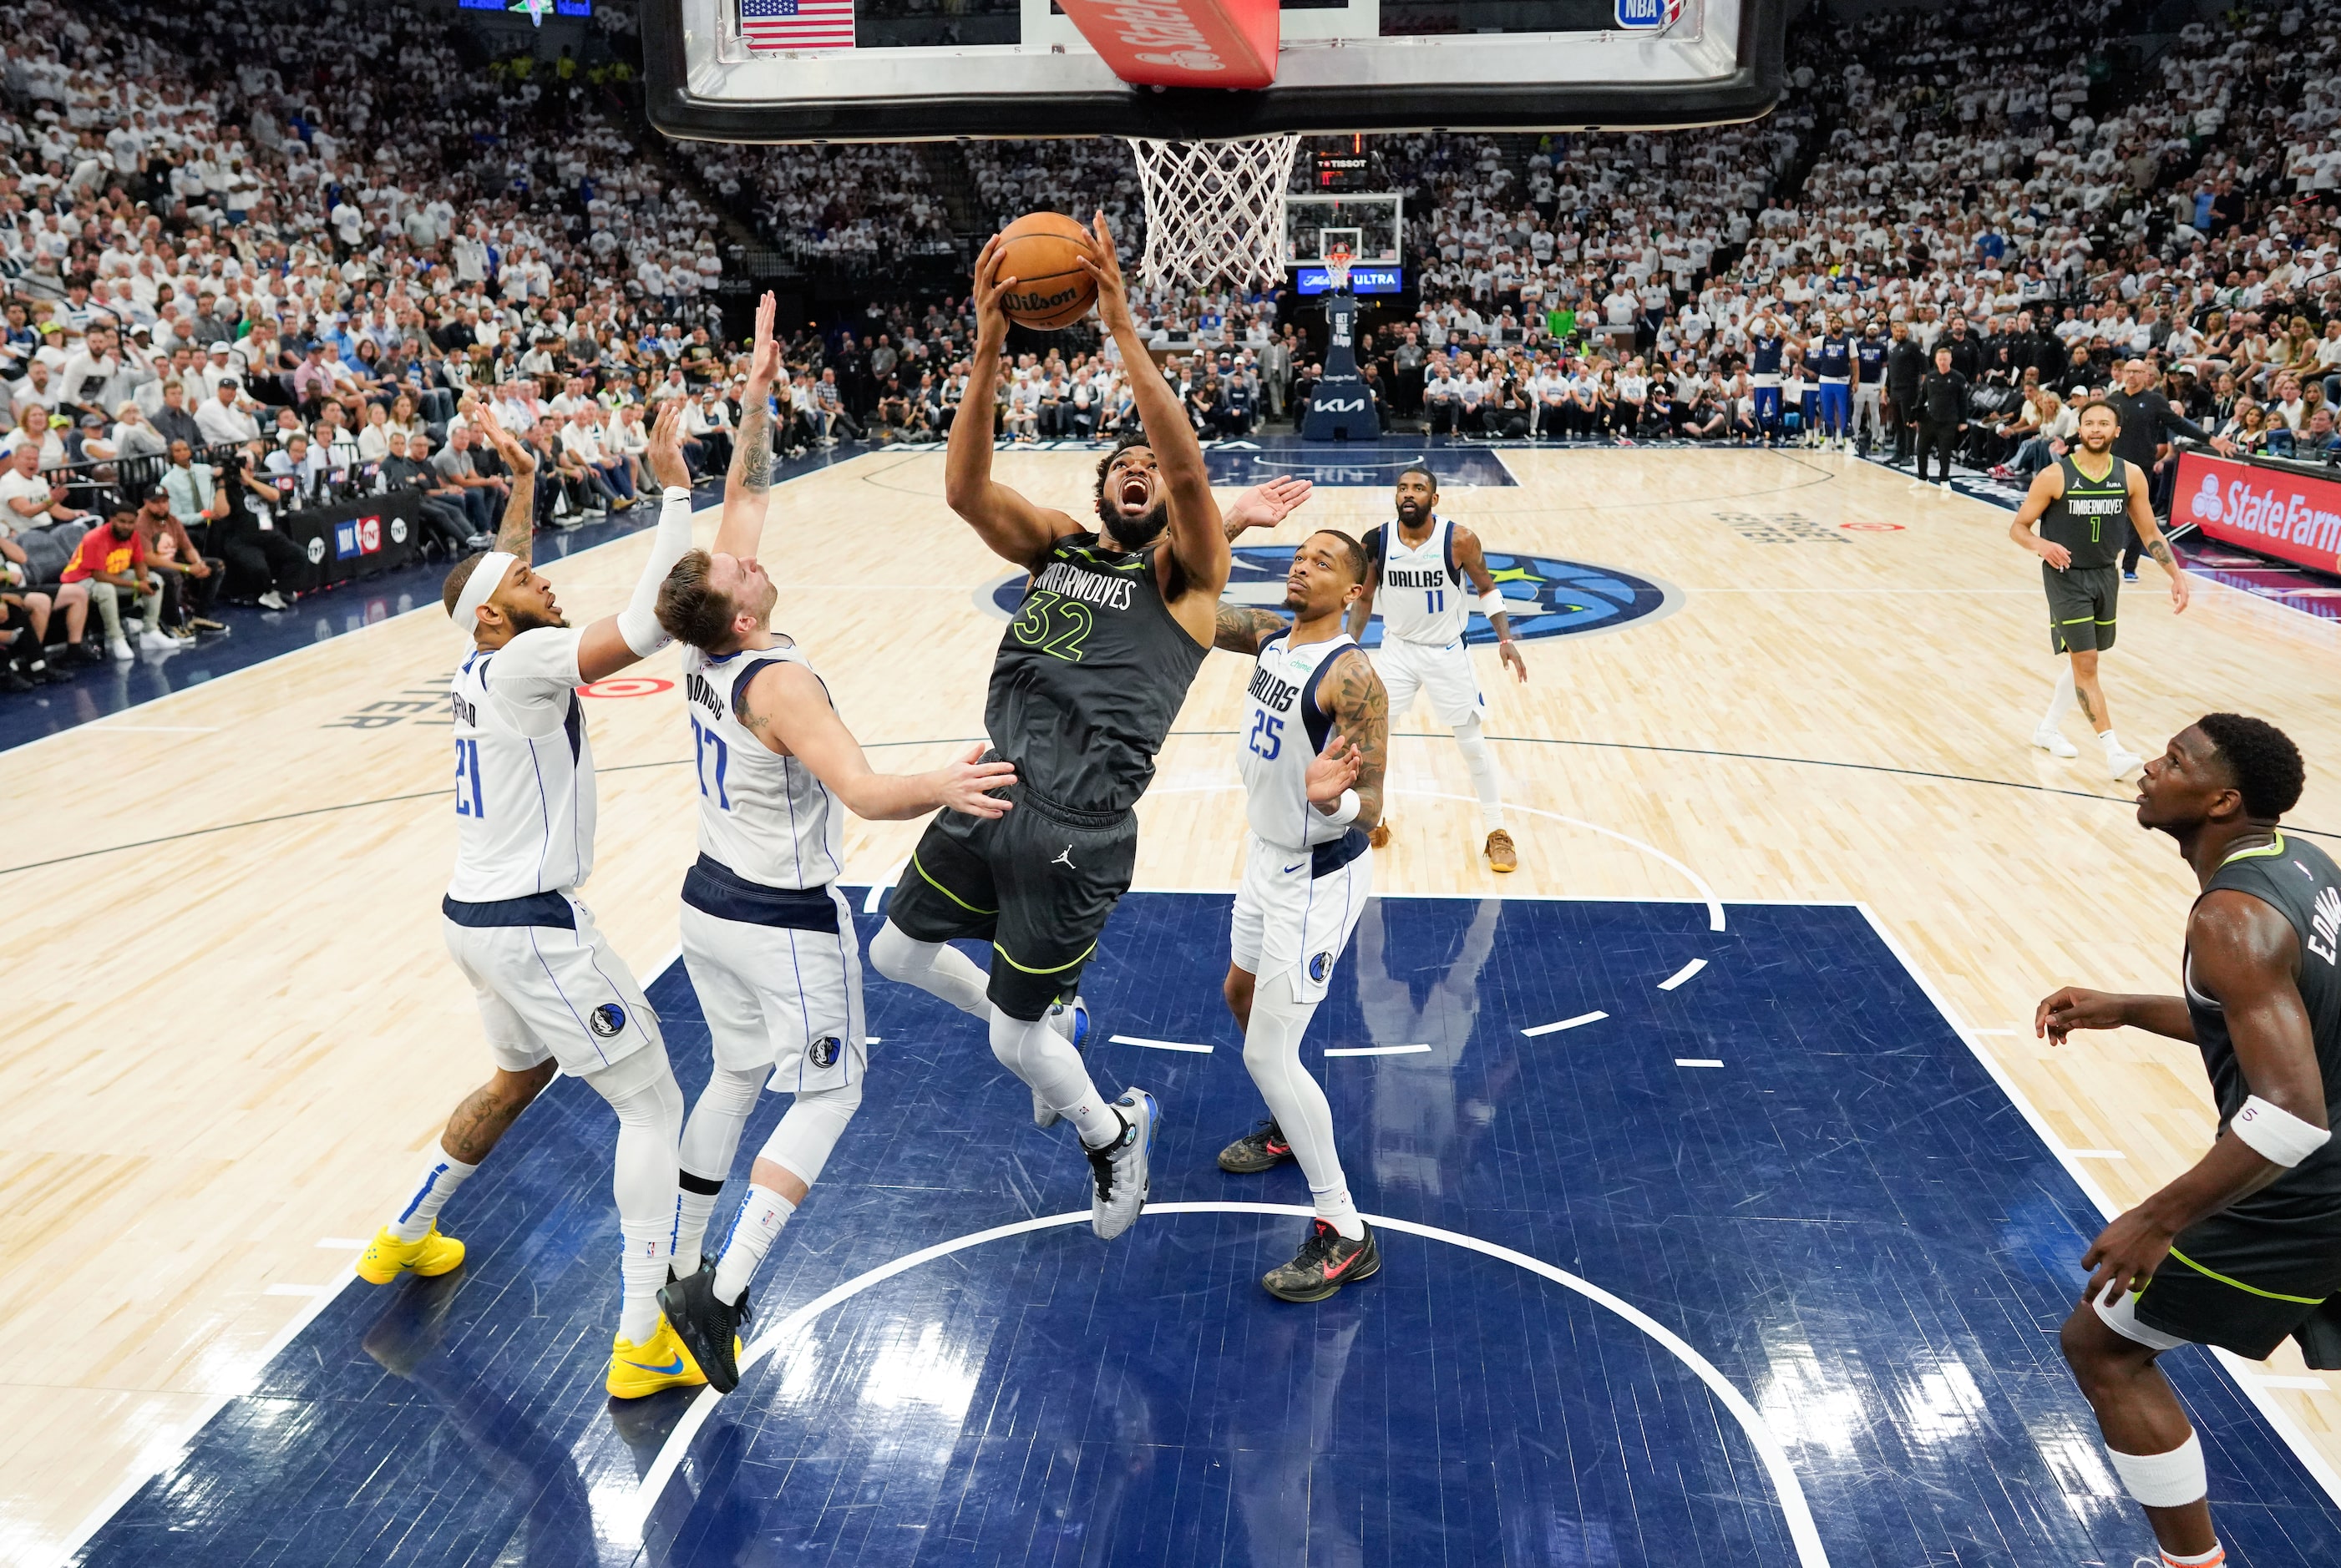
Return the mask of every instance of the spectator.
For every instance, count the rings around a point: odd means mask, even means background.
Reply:
[[[105,630],[106,652],[118,662],[134,659],[119,603],[125,592],[139,599],[143,618],[139,648],[150,651],[175,651],[183,643],[164,630],[161,620],[164,588],[149,568],[135,514],[124,510],[87,531],[62,577],[65,583],[86,583],[89,600],[98,611]]]

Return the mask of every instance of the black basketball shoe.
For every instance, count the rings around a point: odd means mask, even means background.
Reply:
[[[1329,1222],[1317,1218],[1294,1260],[1266,1274],[1261,1282],[1270,1293],[1287,1302],[1308,1304],[1327,1300],[1343,1286],[1372,1276],[1380,1267],[1378,1243],[1370,1225],[1358,1241],[1344,1240]]]
[[[1296,1157],[1273,1118],[1260,1124],[1250,1133],[1230,1144],[1221,1150],[1217,1160],[1220,1168],[1231,1174],[1259,1174]]]
[[[739,1328],[750,1320],[749,1293],[744,1288],[736,1305],[724,1304],[714,1294],[717,1258],[708,1255],[696,1273],[668,1284],[658,1292],[658,1305],[707,1380],[720,1393],[730,1393],[741,1379],[737,1360]]]

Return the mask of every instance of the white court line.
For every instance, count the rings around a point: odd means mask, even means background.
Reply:
[[[1698,974],[1707,965],[1705,958],[1695,958],[1659,985],[1659,989],[1671,991]]]
[[[1708,1058],[1675,1058],[1675,1065],[1679,1067],[1693,1068],[1721,1068],[1726,1065],[1722,1060]]]
[[[2278,1389],[2319,1391],[2327,1390],[2331,1386],[2325,1378],[2315,1376],[2260,1375],[2256,1380],[2261,1387]]]
[[[1854,906],[2039,1138],[2104,1218],[2109,1221],[2122,1212],[2070,1151],[2062,1146],[2037,1108],[1990,1053],[1976,1043],[1977,1035],[1999,1031],[1971,1030],[1962,1024],[1946,998],[1866,901]],[[2308,1441],[2305,1434],[2259,1384],[2258,1365],[2213,1346],[2212,1355],[2312,1478],[2336,1504],[2341,1504],[2341,1475]]]
[[[1667,864],[1690,881],[1700,891],[1709,914],[1709,929],[1719,932],[1727,929],[1723,905],[1709,885],[1686,864],[1647,842],[1585,820],[1555,812],[1508,801],[1507,809],[1560,821],[1628,844]],[[1410,789],[1393,789],[1390,794],[1478,804],[1478,797]]]
[[[1321,1053],[1328,1057],[1372,1057],[1430,1052],[1432,1047],[1427,1043],[1418,1044],[1361,1047],[1328,1047]]]
[[[2127,1160],[2126,1153],[2119,1150],[2087,1148],[2075,1148],[2068,1151],[2073,1157],[2079,1159]]]
[[[1361,1216],[1378,1227],[1473,1250],[1559,1285],[1624,1319],[1679,1360],[1733,1415],[1767,1472],[1802,1568],[1828,1568],[1828,1560],[1805,1495],[1785,1448],[1745,1394],[1694,1347],[1647,1312],[1583,1278],[1518,1251],[1462,1234],[1377,1215]],[[863,1291],[921,1265],[995,1240],[1054,1227],[1087,1223],[1091,1216],[1085,1210],[1027,1219],[940,1243],[869,1270],[822,1295],[764,1330],[738,1359],[742,1375],[777,1349],[796,1343],[818,1316]],[[632,1516],[615,1522],[639,1537],[692,1441],[723,1396],[703,1388],[671,1434],[639,1485]],[[1180,1202],[1148,1205],[1150,1215],[1234,1213],[1309,1218],[1312,1211],[1300,1206],[1221,1202]]]
[[[1161,1040],[1118,1034],[1108,1037],[1112,1042],[1146,1047],[1198,1054],[1210,1054],[1214,1050],[1211,1045]]]
[[[352,1251],[363,1251],[369,1243],[362,1239],[329,1236],[319,1238],[315,1244],[316,1248]]]
[[[1609,1015],[1604,1011],[1595,1010],[1562,1020],[1521,1029],[1520,1033],[1525,1037],[1535,1037],[1583,1026],[1607,1018]]]

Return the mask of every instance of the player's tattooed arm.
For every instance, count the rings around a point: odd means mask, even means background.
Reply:
[[[2183,612],[2190,600],[2188,580],[2177,560],[2174,550],[2161,533],[2153,514],[2144,472],[2132,464],[2127,474],[2128,512],[2138,540],[2162,568],[2167,577],[2174,612]]]
[[[1360,809],[1352,826],[1370,832],[1381,818],[1389,737],[1388,695],[1370,660],[1360,650],[1350,649],[1339,656],[1329,680],[1336,731],[1357,749],[1360,771],[1352,787],[1359,796]]]
[[[533,525],[533,485],[537,465],[533,453],[473,398],[465,397],[458,408],[474,430],[483,435],[511,474],[512,489],[493,549],[513,555],[523,563],[532,562]]]
[[[750,370],[742,402],[742,414],[729,472],[714,551],[737,556],[755,553],[768,513],[772,463],[772,388],[780,372],[780,354],[773,332],[776,299],[769,292],[762,297],[757,310]]]
[[[1217,610],[1213,647],[1222,650],[1256,655],[1263,642],[1286,630],[1287,622],[1271,612],[1223,603]]]

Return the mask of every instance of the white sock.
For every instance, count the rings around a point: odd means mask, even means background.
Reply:
[[[946,943],[921,942],[910,938],[889,920],[871,941],[869,955],[872,966],[886,978],[922,989],[978,1018],[989,1018],[991,1010],[985,992],[988,976],[962,952]]]
[[[2113,729],[2109,729],[2099,733],[2098,737],[2108,757],[2124,749]]]
[[[1256,987],[1245,1038],[1244,1063],[1310,1183],[1316,1213],[1347,1239],[1357,1240],[1366,1233],[1351,1200],[1335,1145],[1330,1106],[1320,1086],[1300,1063],[1300,1044],[1316,1005],[1297,1000],[1290,970],[1272,976]]]
[[[388,1227],[399,1240],[412,1243],[426,1235],[447,1199],[479,1167],[454,1159],[443,1149],[437,1149],[419,1177],[414,1194]]]
[[[620,1336],[638,1345],[651,1338],[661,1318],[655,1295],[665,1285],[680,1224],[678,1146],[682,1122],[682,1095],[667,1062],[662,1043],[654,1044],[583,1077],[608,1101],[619,1119],[613,1181],[623,1241]]]
[[[2200,1554],[2190,1555],[2175,1553],[2167,1548],[2159,1548],[2162,1563],[2171,1568],[2206,1568],[2225,1563],[2224,1545],[2216,1542],[2209,1551]]]
[[[678,1276],[695,1273],[702,1258],[705,1229],[718,1198],[722,1184],[720,1180],[711,1182],[714,1191],[699,1191],[688,1183],[709,1180],[684,1170],[682,1174],[682,1186],[679,1188],[677,1224],[674,1236],[673,1268]]]
[[[996,1058],[1076,1127],[1085,1146],[1103,1148],[1121,1134],[1124,1123],[1092,1081],[1081,1054],[1045,1020],[1019,1020],[995,1007],[991,1009],[990,1039]]]
[[[770,1188],[752,1185],[738,1213],[720,1255],[713,1289],[717,1297],[728,1305],[736,1304],[785,1224],[796,1211],[796,1205]]]
[[[2065,715],[2076,705],[2077,696],[2073,675],[2068,662],[2061,671],[2046,714],[2041,720],[2038,729],[2043,733],[2057,730]]]
[[[1500,798],[1500,782],[1496,760],[1485,739],[1480,720],[1476,716],[1453,730],[1469,773],[1481,810],[1483,831],[1492,832],[1504,827]]]

